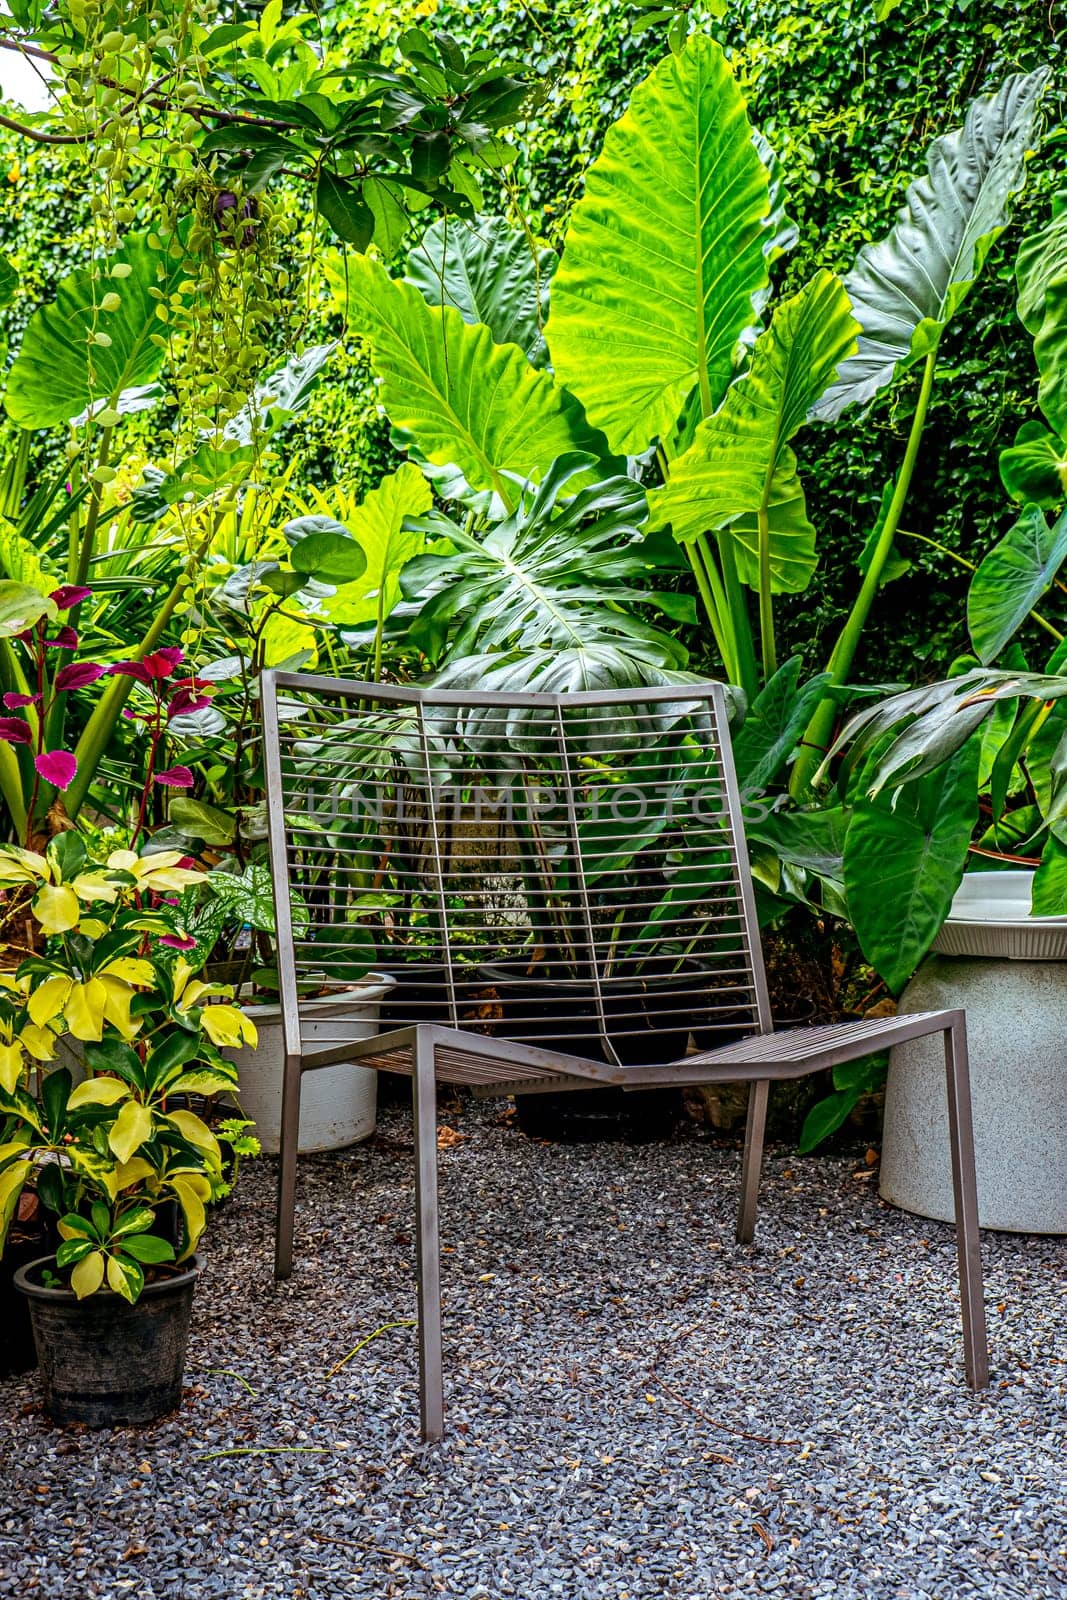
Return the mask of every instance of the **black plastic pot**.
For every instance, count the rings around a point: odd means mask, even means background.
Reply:
[[[26,1240],[7,1240],[0,1263],[0,1379],[31,1370],[38,1364],[27,1300],[16,1290],[15,1277],[18,1270],[38,1258],[48,1245],[43,1236]]]
[[[174,1411],[180,1403],[192,1302],[203,1261],[196,1255],[183,1271],[146,1285],[134,1306],[109,1290],[101,1290],[79,1302],[70,1289],[46,1287],[41,1280],[44,1268],[54,1267],[54,1257],[48,1255],[21,1268],[15,1275],[16,1288],[27,1297],[40,1370],[46,1414],[56,1423],[81,1423],[93,1427],[142,1425]]]
[[[379,1013],[381,1031],[423,1023],[435,1023],[447,1026],[451,1023],[447,966],[441,961],[429,959],[395,963],[387,962],[379,968],[395,980],[388,999],[382,1002]]]

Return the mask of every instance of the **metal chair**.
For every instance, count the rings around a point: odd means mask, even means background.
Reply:
[[[746,1081],[750,1082],[737,1239],[753,1238],[769,1085],[852,1060],[918,1035],[944,1034],[966,1375],[973,1389],[988,1384],[988,1368],[964,1014],[948,1011],[773,1032],[722,687],[715,683],[557,695],[454,692],[268,671],[262,689],[269,828],[285,1047],[276,1276],[291,1273],[302,1073],[342,1061],[411,1077],[413,1086],[422,1437],[441,1438],[443,1410],[435,1091],[439,1082],[516,1092],[613,1087],[628,1090]],[[379,1035],[357,1039],[341,1017],[325,1040],[320,1021],[313,1045],[301,1031],[300,995],[324,988],[340,991],[372,966],[396,980]]]

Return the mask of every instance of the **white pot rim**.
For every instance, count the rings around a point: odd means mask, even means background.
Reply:
[[[299,1007],[302,1012],[328,1011],[332,1007],[357,1005],[361,1007],[376,1005],[395,987],[396,981],[389,973],[369,972],[361,979],[336,988],[332,993],[300,1000]],[[253,1020],[268,1021],[282,1016],[281,1002],[249,1002],[240,1004],[242,1012]]]

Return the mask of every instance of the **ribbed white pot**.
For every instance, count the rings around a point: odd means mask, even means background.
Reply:
[[[301,1154],[341,1149],[367,1138],[375,1131],[377,1073],[357,1065],[341,1064],[304,1073],[302,1080],[299,1149]],[[242,1008],[258,1029],[258,1046],[225,1052],[239,1068],[239,1099],[244,1114],[254,1121],[265,1153],[278,1153],[280,1141],[284,1046],[280,1005],[247,1005]],[[324,1045],[367,1037],[379,1031],[379,1006],[396,981],[386,974],[372,973],[342,993],[301,1002],[301,1029],[304,1042]]]
[[[1067,1234],[1067,918],[1032,918],[1029,913],[1032,873],[968,873],[930,956],[902,995],[902,1013],[961,1007],[967,1014],[980,1221],[983,1227],[1008,1231]],[[937,1220],[952,1221],[953,1209],[944,1064],[940,1037],[895,1046],[890,1057],[880,1178],[881,1197],[901,1208]]]

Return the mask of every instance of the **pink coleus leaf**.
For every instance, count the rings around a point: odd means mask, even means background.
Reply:
[[[162,945],[182,951],[188,951],[196,948],[196,939],[175,934],[169,934],[160,937],[158,942]]]
[[[162,785],[184,789],[193,787],[194,781],[194,776],[191,770],[185,766],[179,765],[155,773],[153,777],[154,782]]]
[[[2,700],[5,708],[11,710],[18,709],[39,702],[42,698],[40,694],[25,694],[14,692],[8,692],[3,695]]]
[[[61,749],[39,755],[35,759],[36,770],[45,780],[60,790],[65,790],[73,780],[77,771],[77,760],[73,753]]]
[[[168,718],[185,715],[189,715],[204,709],[211,704],[210,696],[194,695],[190,691],[182,689],[175,694],[168,705],[167,712]]]
[[[61,669],[55,678],[54,687],[57,692],[69,691],[89,685],[104,675],[104,667],[95,663],[84,662],[82,663],[72,663]]]
[[[146,684],[169,677],[184,658],[184,651],[175,647],[164,647],[157,651],[147,654],[140,660],[129,659],[114,664],[108,670],[110,674],[128,676]]]
[[[19,718],[0,718],[0,739],[7,743],[17,745],[31,743],[31,737],[28,725]]]
[[[62,626],[54,637],[43,639],[44,647],[66,650],[75,650],[78,646],[78,634],[71,626]]]
[[[79,605],[94,592],[86,586],[68,584],[61,586],[51,593],[49,597],[56,605],[59,611],[67,611]]]

